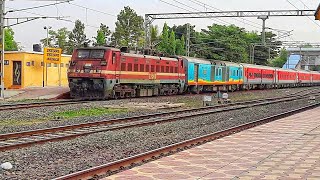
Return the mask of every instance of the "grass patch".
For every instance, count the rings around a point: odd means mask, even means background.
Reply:
[[[105,108],[96,108],[84,109],[84,108],[82,109],[69,111],[57,112],[53,114],[53,116],[62,118],[66,118],[66,119],[70,118],[88,116],[95,116],[104,115],[108,114],[108,115],[125,113],[125,112],[129,111],[127,109],[123,109]]]
[[[0,126],[24,126],[38,124],[46,122],[50,120],[51,119],[33,119],[31,120],[1,120],[0,122]]]

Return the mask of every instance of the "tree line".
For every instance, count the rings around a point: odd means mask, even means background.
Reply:
[[[85,45],[102,46],[106,45],[107,41],[107,37],[111,37],[110,45],[119,48],[125,46],[131,49],[143,49],[145,43],[144,22],[143,17],[138,15],[134,10],[127,6],[117,15],[117,20],[115,23],[115,29],[113,33],[107,25],[101,23],[99,28],[96,33],[96,36],[90,39],[85,35],[85,24],[79,20],[76,21],[73,29],[69,31],[66,27],[55,30],[49,30],[48,46],[52,47],[58,47],[62,49],[64,54],[71,54],[74,48],[84,47]],[[261,44],[261,34],[255,31],[248,31],[243,28],[238,27],[234,25],[223,25],[213,24],[204,29],[197,31],[194,25],[190,25],[190,56],[217,60],[237,62],[250,63],[249,59],[253,49],[252,44]],[[169,27],[165,22],[163,26],[161,33],[158,26],[151,26],[151,49],[159,54],[169,55],[186,55],[186,39],[188,24]],[[281,67],[285,63],[287,54],[286,51],[278,46],[262,47],[264,46],[254,46],[254,63],[257,64]],[[270,32],[266,32],[266,43],[281,44],[276,38],[276,34]],[[17,43],[14,42],[12,29],[8,29],[6,34],[9,34],[9,40],[12,34],[11,43],[6,46],[18,49]],[[47,38],[39,40],[43,45],[47,45]]]

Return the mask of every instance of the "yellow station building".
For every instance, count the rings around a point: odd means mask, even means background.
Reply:
[[[70,55],[61,55],[61,64],[46,63],[45,68],[43,65],[43,52],[37,52],[15,51],[5,51],[4,73],[4,81],[6,89],[17,89],[31,87],[43,87],[43,78],[44,80],[44,86],[68,86],[67,71],[71,57]],[[44,73],[44,78],[42,77]]]

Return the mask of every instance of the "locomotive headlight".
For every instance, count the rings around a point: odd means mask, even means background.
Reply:
[[[100,64],[102,66],[106,66],[107,64],[107,62],[105,61],[101,61]]]

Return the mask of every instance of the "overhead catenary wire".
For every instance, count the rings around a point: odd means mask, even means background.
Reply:
[[[311,19],[311,22],[318,26],[320,29],[320,25],[313,20],[308,16],[306,16],[310,21]],[[290,0],[286,0],[287,2],[298,10],[299,10],[299,8],[293,4]],[[310,8],[309,9],[308,7],[303,1],[299,0],[301,2],[303,2],[301,3],[305,5],[304,6],[308,8],[309,10]]]
[[[60,2],[59,2],[48,4],[37,6],[31,7],[20,9],[13,9],[6,12],[9,13],[23,11],[35,9],[47,7],[51,6],[55,6],[59,4],[68,3],[66,2],[74,1],[72,0],[68,0]]]
[[[202,6],[203,5],[206,9],[206,6],[211,8],[208,9],[219,11],[221,12],[222,10],[217,8],[205,3],[201,2],[197,0],[189,0],[189,1],[194,3],[195,4],[200,5],[198,6]],[[251,23],[253,24],[246,23],[243,23],[253,27],[257,28],[261,28],[260,27],[260,24],[257,23],[246,19],[244,18],[240,18],[243,19],[243,20]],[[255,25],[251,25],[254,24],[257,24]],[[234,17],[233,19],[235,19]],[[258,24],[259,26],[257,26]]]
[[[57,20],[63,21],[71,23],[75,23],[75,21],[69,19],[61,18],[57,18]],[[46,16],[42,14],[41,14],[28,11],[22,11],[25,13],[36,15],[41,16]],[[88,24],[85,24],[86,27],[97,28],[97,29],[100,28],[100,27]],[[7,7],[9,9],[13,9],[15,8]]]

